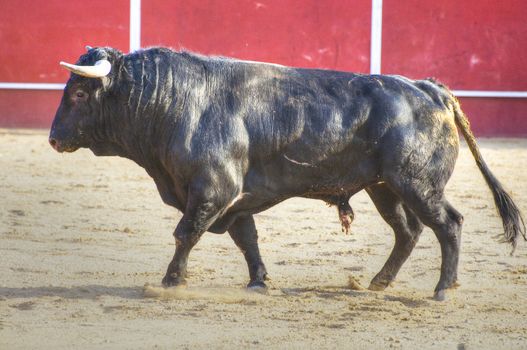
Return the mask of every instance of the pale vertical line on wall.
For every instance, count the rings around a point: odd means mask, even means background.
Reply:
[[[129,44],[130,48],[130,52],[135,51],[141,48],[141,0],[130,0],[130,42]]]
[[[371,44],[370,59],[370,74],[381,74],[381,58],[382,36],[382,0],[372,0],[372,6],[371,29],[371,39],[370,46]]]

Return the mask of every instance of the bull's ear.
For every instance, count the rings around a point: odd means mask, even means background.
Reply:
[[[85,46],[86,51],[89,51],[94,48],[88,45]]]
[[[98,61],[92,66],[80,66],[71,64],[64,62],[60,62],[61,66],[70,71],[81,76],[92,78],[99,78],[106,77],[110,73],[112,66],[108,60],[104,59]]]

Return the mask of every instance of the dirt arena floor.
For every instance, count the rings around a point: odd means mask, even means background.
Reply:
[[[342,234],[335,209],[315,200],[292,199],[256,216],[262,254],[271,278],[269,296],[245,292],[243,288],[248,278],[247,268],[242,256],[228,235],[205,234],[191,254],[189,262],[190,279],[188,289],[164,290],[159,285],[174,249],[172,233],[181,214],[162,203],[153,183],[143,170],[130,161],[119,158],[97,158],[87,149],[71,154],[57,154],[48,146],[46,131],[0,130],[0,349],[36,348],[43,349],[100,348],[222,349],[243,348],[267,349],[386,348],[463,349],[527,349],[527,243],[521,241],[515,255],[510,257],[510,246],[498,243],[494,237],[502,231],[490,194],[467,148],[463,144],[456,169],[447,190],[451,202],[465,217],[459,278],[461,286],[449,293],[447,302],[436,302],[430,299],[439,276],[440,249],[433,233],[427,229],[392,287],[383,292],[349,289],[349,277],[366,286],[385,261],[393,245],[393,233],[380,217],[365,192],[350,199],[356,215],[351,235]],[[527,214],[527,140],[483,140],[479,141],[484,157],[494,172],[510,191],[523,212]]]

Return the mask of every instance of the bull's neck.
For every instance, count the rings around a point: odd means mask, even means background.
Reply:
[[[136,56],[124,61],[118,80],[114,82],[110,100],[111,107],[107,108],[105,119],[110,130],[106,145],[117,155],[131,159],[147,169],[158,166],[157,162],[165,160],[169,152],[178,122],[184,109],[185,97],[183,92],[185,76],[176,73],[177,62],[162,62],[166,57],[148,57]]]
[[[110,117],[111,121],[109,128],[113,130],[107,140],[107,145],[116,155],[130,159],[134,161],[146,169],[157,166],[151,162],[157,162],[165,158],[171,143],[171,135],[169,131],[174,129],[175,121],[160,108],[154,105],[150,106],[140,106],[139,109],[132,103],[131,105],[127,104],[121,104],[117,111]]]

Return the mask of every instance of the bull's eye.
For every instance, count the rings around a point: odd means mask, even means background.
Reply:
[[[81,99],[85,98],[86,95],[85,92],[81,91],[77,91],[76,93],[76,97]]]

